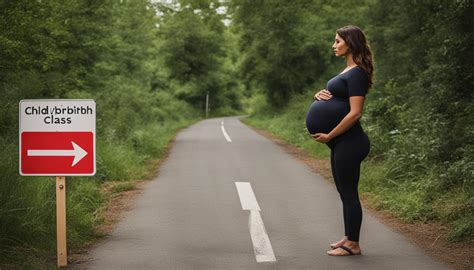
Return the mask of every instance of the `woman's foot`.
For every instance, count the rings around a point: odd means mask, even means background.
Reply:
[[[346,236],[344,236],[341,240],[335,243],[330,244],[331,249],[335,249],[342,245],[344,245],[345,242],[348,241],[348,237]]]
[[[359,245],[358,242],[354,242],[352,241],[346,240],[346,242],[342,245],[335,249],[328,251],[327,254],[331,256],[342,256],[357,255],[361,255],[361,250]]]

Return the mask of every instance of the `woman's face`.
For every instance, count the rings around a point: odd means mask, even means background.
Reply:
[[[332,47],[336,56],[346,56],[349,52],[350,50],[348,46],[344,40],[337,34],[336,33],[335,40],[335,41]]]

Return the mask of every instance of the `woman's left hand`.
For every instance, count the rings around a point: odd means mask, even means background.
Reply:
[[[311,134],[311,135],[314,139],[315,140],[321,143],[326,143],[330,141],[331,139],[328,134],[322,133],[317,133],[315,134]]]

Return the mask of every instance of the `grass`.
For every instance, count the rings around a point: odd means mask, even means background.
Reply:
[[[135,187],[134,183],[128,181],[126,182],[122,182],[114,184],[112,188],[112,192],[115,193],[119,193],[130,190],[133,190]]]

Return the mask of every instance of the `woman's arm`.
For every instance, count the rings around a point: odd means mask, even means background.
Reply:
[[[362,115],[364,102],[365,98],[364,96],[349,96],[350,107],[350,111],[341,121],[329,134],[321,133],[312,134],[311,136],[318,142],[325,143],[338,136],[346,131],[352,127]]]

